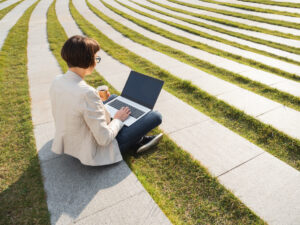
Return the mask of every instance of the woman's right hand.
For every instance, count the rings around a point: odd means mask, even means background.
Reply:
[[[115,113],[114,119],[119,119],[123,122],[129,117],[130,113],[131,113],[129,108],[127,107],[123,107],[118,111],[117,111],[116,115]]]

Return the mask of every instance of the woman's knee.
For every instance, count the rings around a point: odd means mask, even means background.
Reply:
[[[161,124],[162,122],[162,116],[160,112],[156,111],[152,111],[152,114],[154,115],[152,115],[155,122],[156,122],[157,126]]]

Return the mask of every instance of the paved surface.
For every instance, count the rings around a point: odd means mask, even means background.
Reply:
[[[149,31],[122,17],[110,10],[100,3],[98,4],[99,1],[91,1],[96,8],[114,20],[122,24],[126,24],[126,28],[127,27],[149,38],[158,42],[179,50],[187,54],[195,57],[201,60],[205,61],[232,72],[242,74],[243,76],[267,85],[272,86],[279,83],[285,83],[285,85],[279,86],[278,84],[277,89],[286,92],[295,96],[300,96],[300,83],[281,77],[271,73],[256,69],[252,67],[212,54],[175,41],[169,39],[162,36]],[[106,1],[111,5],[119,10],[137,18],[140,15],[118,4],[115,4],[111,1]],[[150,22],[147,17],[142,16],[143,18],[142,20],[152,25],[156,25],[157,21],[151,19]],[[169,30],[170,26],[165,30],[167,30],[173,33],[173,29]],[[176,29],[179,33],[182,30]],[[298,67],[298,71],[300,71],[300,67]],[[184,33],[181,36],[185,37]],[[211,46],[219,47],[215,45]]]
[[[56,155],[50,151],[55,129],[51,112],[51,106],[48,94],[50,84],[54,77],[61,72],[59,65],[49,49],[49,45],[47,41],[46,14],[52,0],[41,0],[33,12],[29,22],[28,45],[28,71],[34,132],[46,190],[48,208],[51,214],[51,224],[170,224],[169,221],[124,162],[102,167],[91,167],[81,165],[77,159],[64,155]],[[250,208],[270,224],[286,225],[299,224],[300,220],[300,173],[296,170],[230,130],[216,122],[184,102],[163,90],[155,107],[163,116],[163,122],[161,128],[175,142],[185,150],[190,153],[228,188]],[[135,43],[125,38],[89,11],[84,0],[74,0],[74,5],[83,16],[114,41],[128,49],[169,71],[180,78],[192,80],[196,85],[210,93],[243,110],[250,115],[256,117],[265,123],[271,124],[289,134],[298,138],[300,121],[299,112],[286,107],[207,74],[158,52]],[[130,71],[126,65],[122,64],[101,50],[100,54],[102,58],[96,69],[102,76],[118,90],[122,90]],[[0,22],[0,49],[10,29],[22,15],[27,8],[36,1],[28,0],[21,3],[3,18]],[[68,0],[57,0],[56,5],[57,16],[68,36],[76,34],[82,34],[72,18],[68,9]],[[206,54],[207,60],[218,61],[225,68],[225,63],[218,58],[201,51],[193,51],[185,46],[177,44],[178,48],[184,47],[187,52],[200,58],[202,54]],[[297,93],[298,86],[291,87],[289,82],[282,82],[276,81],[277,88]],[[96,6],[100,6],[104,13],[109,13],[99,1],[88,0]],[[264,78],[267,84],[272,85],[272,77],[275,81],[278,76]],[[252,76],[250,70],[240,70],[246,76]],[[263,79],[264,73],[257,71],[257,79]],[[233,70],[241,68],[236,64],[231,64]],[[125,25],[132,26],[128,21],[123,20]],[[163,42],[167,40],[161,38],[156,40]],[[157,35],[150,38],[159,38]],[[171,45],[176,43],[166,42]]]
[[[44,186],[46,191],[48,208],[51,215],[51,224],[154,224],[171,224],[128,167],[124,161],[110,166],[100,167],[95,167],[83,166],[77,159],[64,155],[63,156],[54,154],[50,150],[55,129],[51,112],[51,106],[48,94],[50,85],[54,77],[61,73],[59,66],[49,49],[49,45],[47,41],[46,24],[46,15],[49,5],[53,2],[50,0],[42,0],[35,9],[30,19],[28,42],[28,72],[32,102],[32,114],[34,126],[34,132],[44,180]],[[45,68],[45,61],[48,63]],[[58,5],[62,2],[58,1]]]

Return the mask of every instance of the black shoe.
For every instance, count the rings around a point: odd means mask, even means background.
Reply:
[[[144,136],[137,145],[137,149],[136,153],[140,153],[145,151],[152,147],[153,146],[155,146],[159,142],[163,135],[163,133],[159,133],[161,134],[150,136]]]

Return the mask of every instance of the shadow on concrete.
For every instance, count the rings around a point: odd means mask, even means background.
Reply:
[[[114,164],[106,166],[99,166],[95,167],[82,165],[79,160],[67,155],[57,155],[51,152],[52,139],[40,148],[39,155],[40,163],[43,176],[43,182],[47,197],[47,203],[51,218],[51,224],[68,224],[73,222],[80,218],[81,219],[100,211],[134,195],[140,190],[139,185],[136,185],[135,176],[132,176],[130,170],[124,161]],[[15,190],[23,187],[18,184],[23,183],[23,179],[28,176],[28,171],[25,171],[18,181],[11,185],[6,192],[5,198],[9,198],[9,189]],[[13,190],[10,194],[14,194]],[[22,192],[24,190],[17,190]]]

